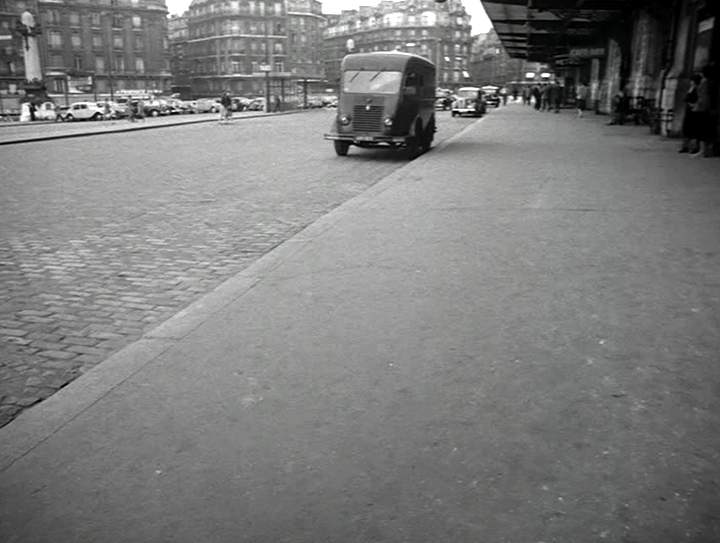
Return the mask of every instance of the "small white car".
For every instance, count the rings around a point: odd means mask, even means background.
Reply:
[[[70,106],[63,116],[63,120],[67,121],[80,120],[101,120],[105,117],[104,103],[86,102],[76,102]]]

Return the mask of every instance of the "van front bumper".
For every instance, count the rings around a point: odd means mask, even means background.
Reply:
[[[364,134],[358,135],[331,133],[324,134],[324,139],[329,140],[335,140],[344,141],[352,143],[376,143],[399,144],[406,143],[408,137],[404,136],[376,135],[370,135]]]

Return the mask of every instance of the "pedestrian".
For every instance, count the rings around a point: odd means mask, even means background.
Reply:
[[[561,98],[561,94],[562,90],[557,81],[553,81],[550,85],[548,91],[548,110],[553,109],[555,113],[559,113]]]
[[[29,106],[30,121],[35,121],[36,119],[36,109],[37,109],[34,103],[30,101]]]
[[[143,121],[145,120],[145,105],[143,100],[140,98],[137,102],[137,119]]]
[[[107,99],[104,103],[104,119],[107,120],[111,119],[111,114],[110,105]]]
[[[531,106],[531,88],[527,86],[524,86],[522,90],[522,96],[523,104],[527,106]]]
[[[696,104],[698,100],[698,85],[702,79],[698,73],[691,77],[690,83],[690,87],[684,98],[685,109],[682,126],[683,142],[679,150],[680,153],[696,153],[699,149],[697,116],[694,110]]]
[[[507,105],[508,95],[508,90],[506,87],[502,87],[499,91],[499,92],[503,105]]]
[[[532,97],[534,101],[534,109],[539,111],[541,108],[542,93],[538,85],[535,85],[532,90]]]
[[[589,89],[585,83],[581,81],[576,89],[575,95],[576,101],[577,117],[580,118],[584,116],[584,111],[587,106],[587,98],[589,93]]]
[[[612,118],[608,125],[623,125],[627,114],[628,107],[628,103],[623,89],[619,89],[612,100]]]
[[[231,99],[229,91],[225,90],[222,94],[220,98],[220,122],[229,121],[231,114],[232,99]]]
[[[701,75],[697,76],[695,80],[697,87],[697,99],[695,103],[692,107],[698,145],[697,150],[691,155],[708,157],[712,156],[712,151],[715,129],[711,113],[711,99],[709,79],[710,73],[709,67],[705,67]]]
[[[550,88],[549,84],[545,83],[542,87],[541,92],[541,111],[549,111],[549,98]]]
[[[138,102],[134,100],[130,100],[129,102],[128,113],[128,119],[131,123],[136,121],[137,114]]]

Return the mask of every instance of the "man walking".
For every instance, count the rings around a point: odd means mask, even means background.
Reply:
[[[220,111],[220,122],[227,121],[231,118],[231,112],[232,100],[228,91],[226,91],[221,95],[220,102],[221,106]]]

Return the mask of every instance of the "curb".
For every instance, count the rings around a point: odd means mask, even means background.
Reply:
[[[171,122],[162,124],[138,125],[114,128],[105,130],[59,134],[55,134],[43,136],[21,137],[17,139],[7,140],[0,140],[0,146],[63,139],[75,138],[143,130],[147,130],[196,124],[214,122],[218,122],[217,118],[203,119]],[[296,110],[283,112],[250,114],[240,117],[235,117],[235,120],[260,118],[263,117],[272,117],[304,113],[305,110]],[[49,121],[41,124],[56,124],[53,122]]]

